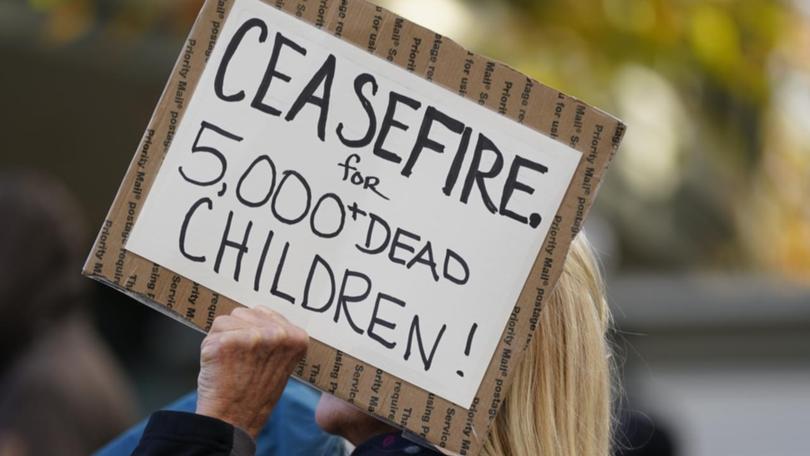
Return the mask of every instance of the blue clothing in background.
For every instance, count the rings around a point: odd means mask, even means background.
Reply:
[[[303,456],[336,455],[341,456],[347,454],[343,439],[326,433],[315,424],[314,411],[320,396],[319,392],[291,378],[288,383],[270,418],[256,440],[256,456],[266,456],[299,455]],[[129,456],[138,444],[146,426],[146,419],[136,425],[95,453],[95,456]],[[165,408],[165,410],[194,412],[196,408],[196,393],[190,393]]]

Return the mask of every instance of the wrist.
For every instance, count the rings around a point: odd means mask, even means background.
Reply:
[[[236,407],[224,407],[209,403],[210,402],[198,399],[198,402],[195,413],[201,415],[217,419],[243,430],[255,439],[266,421],[268,414],[246,413],[246,410],[237,410]]]

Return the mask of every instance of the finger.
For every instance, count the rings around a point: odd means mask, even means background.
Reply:
[[[309,336],[305,330],[287,320],[283,315],[268,308],[261,306],[257,306],[254,311],[263,313],[268,320],[275,322],[280,332],[282,329],[283,340],[286,347],[299,349],[301,347],[308,348],[309,340]]]
[[[263,306],[252,308],[240,307],[233,310],[230,316],[221,327],[222,332],[229,330],[249,330],[256,327],[261,331],[260,342],[265,347],[276,347],[293,348],[298,349],[307,347],[309,338],[305,331],[289,322],[281,314]]]
[[[222,349],[222,341],[221,337],[224,333],[209,333],[209,335],[204,338],[201,344],[200,362],[203,366],[206,362],[210,362],[218,357]]]
[[[253,309],[257,316],[263,320],[273,322],[279,325],[286,326],[290,325],[289,321],[281,313],[277,312],[266,306],[262,305],[258,305]]]
[[[265,306],[260,305],[255,308],[256,312],[261,313],[266,320],[275,322],[276,324],[285,328],[288,334],[303,332],[308,340],[308,335],[299,327],[287,319],[284,315]]]
[[[231,312],[231,316],[242,320],[252,325],[257,325],[261,326],[268,325],[278,325],[283,324],[282,316],[268,309],[258,307],[254,308],[240,307]]]
[[[251,321],[255,320],[255,316],[253,314],[252,309],[244,306],[239,306],[234,309],[230,314],[231,317],[245,321]]]
[[[293,340],[294,343],[308,347],[310,338],[307,332],[303,329],[299,327],[292,325],[292,329],[290,332],[290,336]]]
[[[237,318],[231,315],[219,315],[214,321],[210,329],[209,334],[213,334],[241,329],[252,325],[251,323],[239,318]]]
[[[267,344],[266,340],[266,336],[264,332],[261,328],[254,326],[248,326],[246,327],[237,329],[218,334],[218,342],[220,350],[226,353],[238,353],[245,355],[260,346]]]

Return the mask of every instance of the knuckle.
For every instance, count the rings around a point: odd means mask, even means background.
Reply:
[[[269,316],[274,316],[279,314],[267,306],[265,305],[260,304],[255,307],[256,311],[261,314]]]
[[[278,312],[276,312],[270,309],[267,310],[271,313],[270,314],[274,320],[280,324],[288,324],[288,321],[286,317],[282,314]]]
[[[263,327],[261,330],[262,340],[261,338],[263,349],[271,350],[279,346],[280,342],[279,335],[275,328],[267,327]]]
[[[283,329],[286,336],[292,344],[300,344],[303,340],[305,344],[308,340],[308,336],[306,332],[301,328],[289,322],[284,322],[286,323],[280,325]]]
[[[201,344],[201,357],[204,359],[209,359],[216,358],[221,351],[222,347],[221,338],[214,334],[215,335],[210,335],[204,338]]]
[[[298,354],[306,352],[309,344],[309,337],[304,331],[298,328],[293,327],[287,329],[284,344],[285,348],[293,353]]]
[[[222,331],[224,325],[226,325],[230,317],[227,315],[220,315],[215,318],[208,333],[216,333]]]
[[[250,349],[255,349],[265,344],[265,337],[264,332],[261,328],[257,327],[252,327],[246,330],[245,337],[245,345]]]
[[[301,353],[305,353],[308,351],[309,345],[309,338],[307,337],[299,340],[296,347],[298,352]]]
[[[285,337],[284,333],[280,329],[277,325],[271,324],[262,327],[263,334],[264,338],[263,338],[265,345],[272,348],[280,346],[283,346]]]
[[[240,307],[235,308],[231,313],[232,317],[242,318],[247,316],[251,313],[249,308],[240,306]]]
[[[220,341],[221,351],[229,355],[234,354],[232,353],[244,351],[248,344],[244,335],[244,330],[236,330],[223,334]]]
[[[297,346],[306,348],[309,344],[309,336],[302,328],[295,327],[292,333],[292,337],[294,342]]]
[[[260,312],[263,319],[269,322],[272,322],[276,324],[286,324],[287,322],[286,318],[280,313],[268,307],[259,305],[256,309]]]

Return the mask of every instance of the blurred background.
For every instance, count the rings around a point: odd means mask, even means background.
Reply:
[[[641,413],[678,455],[810,455],[810,123],[810,0],[719,0],[385,0],[381,5],[623,119],[630,127],[585,229],[601,253],[617,327],[615,337],[624,391],[622,410]],[[45,174],[60,183],[35,186],[77,201],[71,223],[86,230],[75,238],[82,256],[87,252],[131,158],[200,4],[200,0],[0,0],[0,172],[3,179]],[[200,335],[111,290],[87,282],[91,290],[80,298],[82,343],[99,347],[92,364],[112,370],[108,406],[119,413],[108,421],[108,435],[194,387]],[[5,378],[16,349],[3,347]],[[4,318],[0,330],[12,335],[16,320]],[[65,216],[30,226],[64,225]],[[8,397],[0,401],[0,414],[14,409]],[[11,207],[0,206],[0,223],[5,224]],[[60,357],[59,350],[42,355],[49,363]]]

